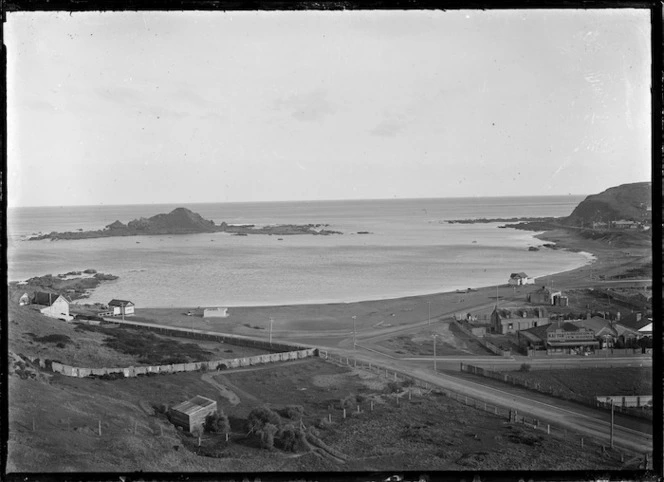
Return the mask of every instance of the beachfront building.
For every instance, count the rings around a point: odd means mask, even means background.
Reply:
[[[134,315],[135,311],[134,312],[135,306],[133,302],[126,300],[113,299],[108,303],[109,311],[103,315],[107,316],[129,316]]]
[[[207,416],[217,411],[217,402],[211,399],[199,395],[187,401],[181,403],[173,407],[169,411],[169,419],[175,425],[181,427],[188,432],[192,432],[198,427],[203,427]]]
[[[635,221],[623,220],[620,220],[612,222],[612,227],[615,229],[634,229],[638,228],[638,223],[634,222]]]
[[[599,348],[600,342],[596,339],[594,331],[570,322],[556,321],[558,322],[542,325],[518,332],[517,336],[519,345],[528,349],[541,350],[546,350],[547,354],[552,355],[556,355],[577,354],[585,352],[591,352]]]
[[[517,273],[511,273],[510,277],[508,281],[508,285],[513,286],[518,286],[525,285],[534,284],[535,282],[534,278],[528,277],[526,273],[522,272]]]
[[[228,312],[228,308],[222,307],[216,307],[214,308],[205,308],[203,314],[203,318],[225,318],[229,316]]]
[[[70,302],[62,295],[56,293],[40,292],[36,292],[33,299],[33,304],[38,305],[43,305],[44,307],[39,309],[40,312],[46,316],[53,318],[61,319],[66,321],[70,321],[74,318],[69,313],[69,306]]]
[[[531,314],[526,310],[513,311],[509,310],[500,310],[496,307],[491,314],[490,321],[490,332],[493,334],[509,334],[550,323],[549,317],[544,316],[542,310],[538,310]]]
[[[29,293],[24,293],[19,299],[19,306],[24,306],[30,304],[30,298],[28,294]]]

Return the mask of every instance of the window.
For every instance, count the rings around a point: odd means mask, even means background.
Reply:
[[[533,327],[537,327],[538,325],[536,320],[534,323],[533,321]]]
[[[508,325],[508,329],[512,329],[513,327],[513,323],[509,323]]]

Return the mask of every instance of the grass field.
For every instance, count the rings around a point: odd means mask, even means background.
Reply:
[[[613,368],[592,368],[553,370],[539,370],[530,372],[510,371],[509,375],[520,380],[536,383],[553,388],[557,392],[563,394],[567,393],[589,397],[608,395],[652,395],[652,368],[621,367]]]
[[[22,379],[14,375],[10,377],[9,471],[82,471],[320,471],[355,470],[582,469],[619,467],[619,460],[600,456],[594,448],[579,449],[569,442],[523,426],[511,426],[502,419],[436,394],[415,394],[410,401],[403,391],[398,407],[394,391],[404,390],[371,373],[337,366],[319,359],[310,359],[225,372],[198,372],[115,380],[82,379],[53,375],[36,379]],[[327,450],[298,453],[261,449],[247,434],[244,420],[252,409],[265,404],[277,410],[289,405],[301,405],[305,411],[302,420],[305,427],[314,431]],[[158,411],[163,404],[171,406],[196,395],[213,398],[230,417],[232,433],[229,444],[216,436],[204,435],[200,449],[196,439],[174,428]],[[216,458],[198,455],[203,450],[215,449]],[[348,417],[343,420],[342,403],[347,407]],[[332,414],[332,424],[325,423],[328,414]],[[355,413],[359,402],[362,413]]]

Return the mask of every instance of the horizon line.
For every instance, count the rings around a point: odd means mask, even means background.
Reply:
[[[201,201],[144,203],[108,204],[104,203],[94,204],[40,205],[29,205],[11,206],[7,205],[7,209],[36,208],[54,208],[77,207],[108,207],[112,206],[116,207],[127,206],[155,206],[178,205],[209,204],[257,204],[280,203],[306,203],[329,202],[360,201],[388,201],[429,200],[452,199],[502,199],[506,198],[549,197],[582,196],[587,196],[590,194],[584,193],[580,194],[576,193],[567,193],[565,194],[527,195],[479,196],[459,196],[437,197],[404,197],[376,198],[349,198],[327,199],[304,199],[282,200],[252,201]]]

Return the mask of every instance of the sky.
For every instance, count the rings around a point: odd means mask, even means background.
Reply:
[[[591,194],[619,184],[651,180],[650,81],[650,23],[647,9],[590,10],[255,12],[9,12],[6,25],[8,104],[8,206],[25,206],[176,203]]]

